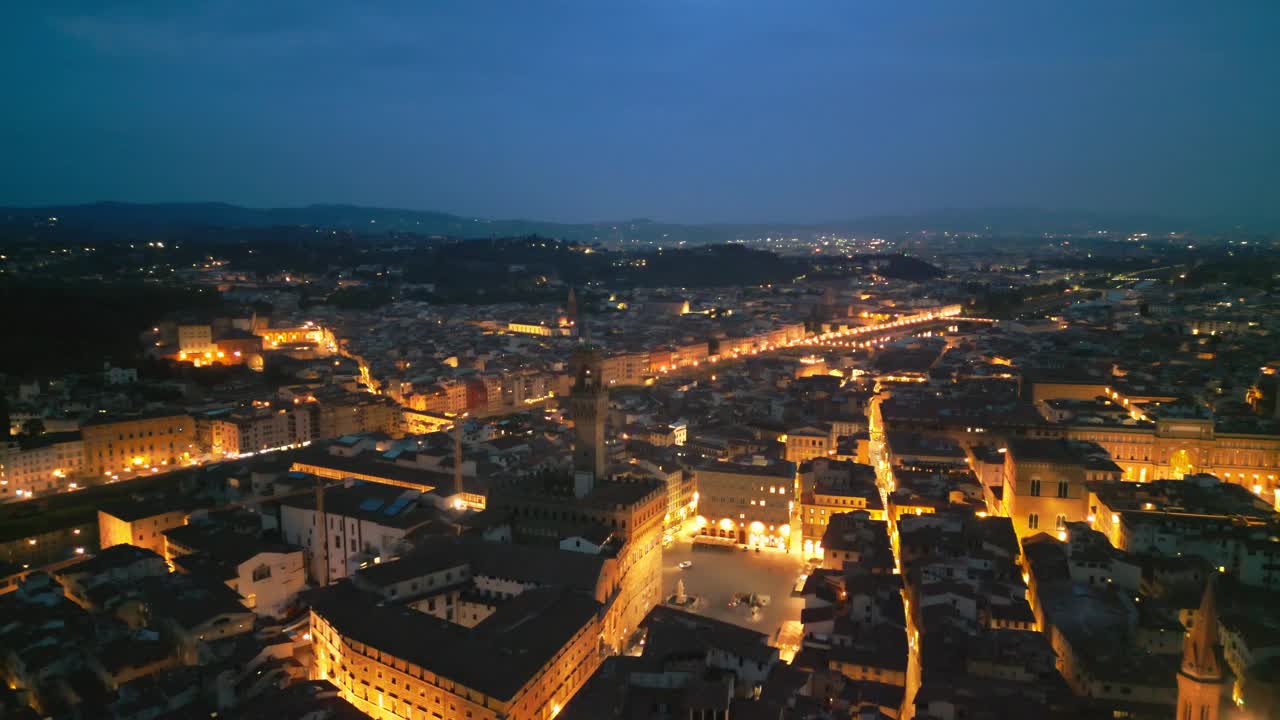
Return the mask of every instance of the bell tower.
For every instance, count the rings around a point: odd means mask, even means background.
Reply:
[[[1176,720],[1220,720],[1224,683],[1223,673],[1217,656],[1218,630],[1218,620],[1213,578],[1209,578],[1192,630],[1184,639],[1182,666],[1177,678],[1178,694]]]
[[[575,380],[570,394],[569,403],[573,415],[575,432],[574,463],[574,480],[575,496],[582,497],[589,493],[597,481],[603,480],[606,472],[605,439],[604,426],[608,408],[608,392],[603,383],[600,351],[585,343],[575,350],[571,364]]]

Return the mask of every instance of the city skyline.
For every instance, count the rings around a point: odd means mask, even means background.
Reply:
[[[64,0],[11,8],[0,23],[0,78],[7,91],[0,153],[0,637],[0,715],[4,720],[159,719],[312,720],[1280,720],[1280,144],[1274,46],[1280,3],[1171,0],[873,4],[834,0],[598,0],[270,3]]]

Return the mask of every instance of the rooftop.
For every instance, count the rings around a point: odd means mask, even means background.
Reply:
[[[421,493],[401,487],[356,481],[349,487],[330,487],[325,490],[324,507],[326,513],[351,518],[357,518],[388,527],[411,528],[435,520],[440,513],[433,507],[426,507],[419,503]],[[312,492],[285,498],[280,501],[282,506],[313,510],[316,506],[316,497]]]
[[[1088,469],[1120,471],[1119,467],[1112,461],[1106,450],[1099,445],[1091,442],[1060,439],[1010,438],[1008,445],[1008,452],[1016,461],[1046,463],[1081,466]]]
[[[595,620],[601,606],[585,594],[558,587],[526,591],[500,606],[498,610],[478,625],[469,629],[403,606],[380,603],[380,597],[359,591],[348,580],[311,593],[313,612],[328,620],[341,635],[500,700],[510,700],[579,632]]]

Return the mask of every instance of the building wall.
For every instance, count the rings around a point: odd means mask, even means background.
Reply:
[[[447,381],[444,385],[445,389],[446,405],[446,411],[453,415],[459,415],[466,412],[468,408],[468,402],[467,383],[459,381]]]
[[[1066,429],[1066,439],[1092,441],[1104,447],[1124,472],[1124,480],[1149,481],[1159,479],[1179,479],[1187,472],[1202,472],[1214,474],[1224,480],[1255,489],[1270,496],[1275,491],[1280,474],[1280,436],[1266,435],[1214,434],[1211,429],[1195,433],[1194,437],[1178,434],[1172,427],[1107,427],[1073,426]]]
[[[29,498],[33,495],[39,495],[68,489],[70,483],[84,475],[84,445],[82,440],[73,440],[26,450],[15,450],[0,458],[0,476],[5,482],[0,488],[0,502]]]
[[[665,513],[665,491],[655,491],[631,508],[629,514],[629,528],[625,533],[626,540],[618,559],[618,591],[607,606],[601,629],[605,642],[615,648],[622,649],[628,636],[635,631],[649,612],[661,599],[662,548],[663,520]]]
[[[100,550],[119,544],[129,544],[148,549],[162,556],[166,554],[166,543],[164,531],[186,524],[189,513],[184,510],[171,511],[130,521],[121,519],[99,509],[98,514]]]
[[[530,681],[510,698],[493,698],[418,666],[346,638],[314,609],[311,613],[311,634],[315,655],[311,678],[329,680],[337,687],[342,697],[368,716],[380,720],[402,720],[409,717],[448,720],[549,720],[571,699],[598,667],[602,658],[597,645],[601,627],[596,619],[583,626]]]
[[[1077,466],[1015,460],[1012,453],[1006,453],[1004,502],[1019,538],[1042,532],[1051,534],[1065,533],[1065,523],[1086,521],[1088,514],[1088,493],[1083,472]]]
[[[372,557],[391,558],[395,548],[405,535],[405,529],[383,526],[373,522],[327,513],[327,533],[316,524],[317,513],[312,509],[281,505],[281,529],[285,542],[303,547],[312,582],[323,583],[325,577],[326,549],[321,545],[322,539],[327,539],[328,582],[335,582],[348,576],[358,569],[361,562],[370,561]]]
[[[214,453],[231,456],[303,444],[312,440],[312,414],[309,408],[298,407],[259,414],[253,416],[211,420],[211,448]]]
[[[507,326],[507,331],[512,333],[525,334],[548,337],[561,334],[560,328],[532,322],[528,322],[510,321]]]
[[[261,335],[264,343],[273,346],[306,343],[315,343],[323,346],[327,349],[335,349],[336,343],[333,335],[330,330],[317,326],[303,325],[305,326],[269,328],[254,331]]]
[[[601,359],[601,372],[602,382],[609,386],[620,385],[638,385],[643,384],[650,368],[650,354],[644,351],[607,356]]]
[[[107,472],[137,471],[152,467],[181,465],[189,458],[195,442],[194,421],[188,414],[141,419],[123,419],[118,421],[89,424],[82,428],[85,458],[84,465],[86,471],[95,475],[101,475]]]
[[[802,499],[800,510],[801,515],[800,520],[803,540],[816,542],[820,541],[828,525],[831,515],[862,510],[867,512],[871,520],[885,520],[885,513],[883,509],[867,509],[865,498],[839,495],[827,495],[816,492],[811,494],[806,494]]]
[[[347,435],[371,432],[384,432],[395,437],[402,434],[402,413],[398,405],[385,402],[371,396],[367,398],[358,396],[355,401],[322,402],[317,405],[314,439],[330,439]],[[465,410],[465,385],[463,387],[462,406]]]
[[[181,352],[189,354],[201,354],[214,351],[215,347],[212,338],[212,331],[211,326],[207,325],[179,325],[178,330],[178,345]]]
[[[793,434],[786,435],[786,460],[798,464],[817,458],[829,456],[832,445],[830,437],[826,436],[814,436],[807,434]]]
[[[666,506],[664,516],[664,523],[669,527],[680,525],[688,515],[695,484],[690,481],[686,481],[684,470],[678,468],[669,472],[652,465],[648,470],[666,485]]]
[[[223,362],[227,364],[239,364],[248,362],[253,358],[260,358],[263,346],[261,337],[243,338],[222,338],[214,342],[218,351],[223,353]]]
[[[864,665],[831,660],[829,667],[852,680],[877,682],[902,687],[906,687],[906,673],[902,671],[891,668],[873,665]]]
[[[456,605],[456,616],[454,621],[466,627],[474,627],[496,611],[496,606],[472,599],[462,599],[459,594],[455,599]]]
[[[760,542],[785,545],[789,539],[795,489],[795,477],[732,469],[732,465],[724,468],[699,468],[695,471],[699,496],[699,513],[706,521],[702,529],[703,534],[732,539],[738,542]]]
[[[424,410],[403,408],[404,430],[409,435],[425,434],[451,428],[454,422],[452,418]],[[423,398],[424,396],[418,395],[414,398]]]
[[[236,589],[245,600],[245,604],[259,616],[279,617],[284,615],[291,601],[307,584],[303,551],[284,553],[261,553],[237,567]],[[264,568],[268,574],[264,578],[261,574]]]

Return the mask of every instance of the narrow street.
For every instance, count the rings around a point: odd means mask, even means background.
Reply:
[[[877,482],[883,506],[888,509],[888,496],[892,489],[892,481],[884,446],[884,430],[878,407],[883,400],[881,395],[872,398],[868,412],[870,442],[869,459],[876,472]],[[911,605],[904,590],[903,595],[907,638],[909,650],[904,701],[901,720],[911,720],[914,716],[914,697],[921,684],[920,640],[918,631],[914,624]],[[897,567],[899,574],[903,571],[896,523],[889,517],[888,529]]]

